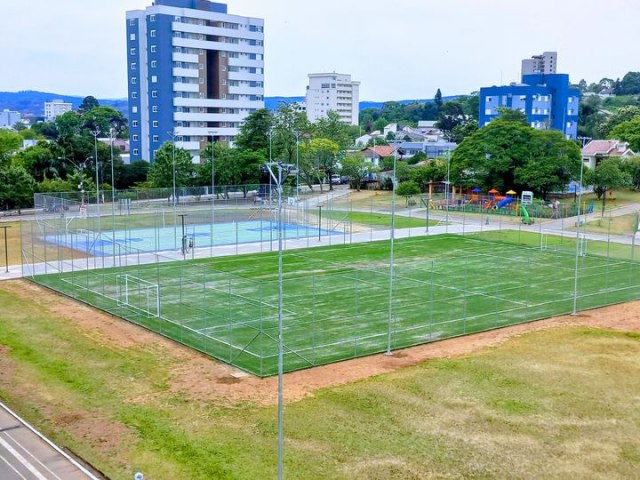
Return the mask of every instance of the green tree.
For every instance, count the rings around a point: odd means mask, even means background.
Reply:
[[[520,166],[516,168],[515,173],[516,184],[524,188],[524,186],[536,192],[545,199],[549,192],[562,190],[571,180],[579,175],[581,156],[579,147],[574,143],[567,140],[561,132],[549,130],[532,130],[529,147],[530,158]]]
[[[31,130],[35,132],[38,135],[50,139],[54,140],[58,138],[59,134],[58,130],[54,122],[37,122],[31,126]]]
[[[630,183],[630,178],[623,170],[620,159],[616,158],[608,158],[599,163],[594,169],[587,169],[584,174],[584,183],[588,185],[592,185],[596,194],[598,199],[606,198],[606,192],[613,189],[623,187]],[[604,212],[604,203],[603,210]]]
[[[468,136],[476,132],[479,128],[477,120],[470,120],[454,127],[451,132],[450,140],[456,143],[460,143]]]
[[[640,156],[636,156],[625,160],[622,164],[622,170],[626,173],[631,184],[635,190],[640,190]]]
[[[362,183],[368,175],[376,171],[376,169],[371,162],[366,162],[363,155],[360,152],[355,154],[347,154],[345,158],[342,161],[341,175],[349,178],[349,183],[351,188],[355,188],[359,192]]]
[[[70,111],[55,117],[54,123],[58,134],[57,139],[79,135],[82,127],[82,121],[76,112]]]
[[[440,112],[443,105],[442,93],[441,92],[440,88],[438,88],[434,97],[434,103],[436,107],[436,114],[437,116]]]
[[[640,114],[627,121],[625,121],[615,126],[611,131],[609,135],[610,138],[618,139],[629,143],[630,148],[636,152],[640,152]]]
[[[290,104],[281,104],[273,115],[273,133],[272,158],[283,161],[286,163],[295,163],[296,155],[296,140],[302,141],[307,134],[312,130],[312,126],[308,121],[306,115],[302,112],[297,112]],[[296,132],[298,136],[296,139]]]
[[[111,129],[115,131],[116,136],[120,136],[124,134],[128,134],[126,118],[117,110],[108,106],[97,106],[81,114],[81,121],[82,127],[88,131],[92,131],[98,129],[102,137],[108,137]]]
[[[235,138],[234,143],[235,147],[241,150],[262,151],[268,158],[269,140],[269,132],[273,124],[273,119],[268,109],[260,109],[249,114],[240,128],[239,133]]]
[[[396,190],[397,195],[402,196],[409,197],[420,193],[420,189],[417,183],[413,181],[404,181],[399,184]]]
[[[640,72],[629,72],[625,74],[622,80],[616,83],[615,90],[615,95],[633,95],[640,94]]]
[[[431,182],[439,182],[445,180],[447,167],[445,161],[441,159],[435,159],[423,165],[415,167],[411,170],[411,180],[417,184],[422,192],[427,192]]]
[[[322,118],[318,119],[314,126],[313,131],[315,137],[328,139],[338,145],[339,149],[346,149],[351,145],[352,141],[349,132],[349,126],[344,123],[337,112],[329,111],[326,118]]]
[[[91,96],[86,96],[83,100],[79,107],[77,109],[80,114],[82,114],[91,110],[92,109],[100,106],[98,101],[95,97]]]
[[[213,152],[213,165],[215,168],[215,173],[214,180],[215,184],[221,187],[229,185],[234,186],[256,184],[260,182],[260,168],[267,160],[263,152],[243,150],[231,148],[224,144],[216,143]],[[211,185],[212,177],[212,146],[208,145],[206,149],[202,152],[201,157],[204,161],[197,170],[197,180],[199,185]],[[247,194],[246,188],[243,194]],[[219,192],[218,187],[215,192]]]
[[[0,129],[0,164],[4,162],[8,161],[10,155],[19,149],[22,145],[22,136],[17,133],[10,131],[11,130]]]
[[[0,204],[3,209],[27,207],[33,205],[33,195],[35,187],[35,182],[25,169],[20,166],[11,165],[6,167],[0,168]]]
[[[187,150],[180,148],[175,148],[171,142],[165,142],[156,153],[154,157],[154,163],[149,167],[148,178],[154,188],[169,188],[169,198],[171,200],[174,175],[175,168],[175,187],[180,187],[189,186],[194,170],[191,154]],[[180,193],[176,192],[177,196]]]
[[[640,107],[632,105],[628,105],[620,108],[614,113],[607,117],[605,121],[599,126],[597,133],[599,135],[603,138],[614,138],[612,135],[612,131],[619,125],[640,116]]]
[[[137,160],[127,164],[123,164],[117,187],[120,189],[129,189],[147,180],[148,170],[150,166],[149,163],[143,160]]]

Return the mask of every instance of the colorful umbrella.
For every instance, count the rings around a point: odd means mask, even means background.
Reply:
[[[508,195],[515,195],[518,193],[512,190],[510,190],[505,193]]]
[[[472,193],[480,193],[482,190],[480,188],[476,187],[472,189]]]
[[[494,194],[494,195],[500,192],[497,191],[499,190],[497,190],[493,188],[487,192],[490,194]]]

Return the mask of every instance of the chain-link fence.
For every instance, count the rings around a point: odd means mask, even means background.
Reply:
[[[284,321],[285,369],[289,371],[507,325],[638,298],[640,291],[635,236],[588,232],[584,217],[523,225],[518,217],[435,208],[422,198],[401,198],[396,202],[394,264],[389,266],[390,208],[389,195],[376,192],[284,192],[282,229],[278,230],[277,200],[267,186],[247,187],[216,187],[215,195],[207,189],[181,190],[175,197],[168,191],[117,192],[117,201],[78,198],[76,194],[36,195],[37,220],[23,224],[23,270],[35,281],[114,314],[260,376],[277,373],[278,282],[275,250],[281,230],[284,250]]]

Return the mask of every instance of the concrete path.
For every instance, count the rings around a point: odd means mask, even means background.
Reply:
[[[5,480],[99,480],[99,478],[44,437],[4,405],[0,402],[0,479]]]

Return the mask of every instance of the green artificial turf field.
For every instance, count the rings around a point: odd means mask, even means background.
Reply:
[[[576,258],[570,247],[563,251],[469,237],[445,235],[396,240],[393,285],[391,292],[388,241],[290,251],[284,253],[284,371],[289,371],[384,351],[456,336],[571,312],[574,300]],[[256,375],[265,376],[277,373],[277,331],[278,309],[277,254],[269,253],[182,262],[169,262],[99,270],[88,270],[36,276],[37,282],[161,334]],[[611,257],[588,255],[578,256],[577,310],[635,299],[639,296],[640,278],[637,262]],[[536,245],[536,235],[523,233]]]

